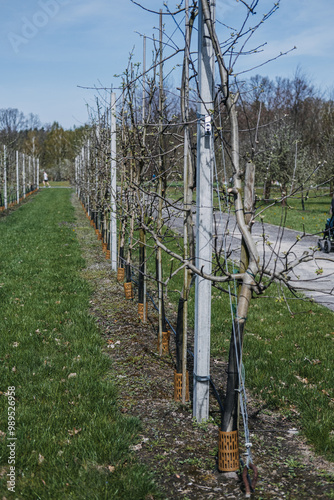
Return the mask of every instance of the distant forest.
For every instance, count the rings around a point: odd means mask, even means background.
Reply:
[[[71,180],[73,175],[73,165],[74,159],[79,150],[87,129],[87,127],[74,128],[73,130],[64,130],[56,121],[51,125],[42,125],[37,115],[31,113],[27,116],[16,108],[8,108],[6,109],[0,109],[0,145],[7,147],[9,152],[18,151],[32,157],[39,158],[41,169],[45,169],[48,173],[50,178],[57,181],[64,180]]]
[[[238,113],[240,136],[240,156],[245,162],[251,157],[256,165],[257,182],[266,185],[268,190],[274,182],[282,186],[283,191],[290,181],[294,169],[294,180],[301,183],[313,172],[317,163],[322,165],[313,175],[313,184],[327,183],[333,192],[334,122],[334,109],[332,97],[322,96],[298,69],[292,79],[278,77],[274,80],[257,75],[238,85],[240,96],[238,103]],[[46,169],[52,180],[72,180],[74,175],[74,160],[88,136],[99,127],[108,127],[108,123],[100,121],[100,115],[96,111],[96,117],[91,117],[91,124],[71,130],[64,130],[56,121],[51,125],[42,125],[38,117],[32,113],[26,116],[16,108],[0,109],[0,145],[5,145],[13,151],[17,150],[28,155],[34,155],[39,158],[41,169]],[[180,101],[175,94],[175,89],[166,92],[164,111],[164,122],[171,133],[166,136],[166,141],[176,141],[172,131],[180,122]],[[119,110],[118,115],[118,131],[123,126],[128,126]],[[191,111],[193,132],[196,136],[196,108]],[[224,130],[223,121],[221,125],[227,145],[229,140],[229,129]],[[217,125],[216,139],[221,133]],[[135,111],[140,115],[140,107]],[[121,142],[120,133],[117,141]],[[175,158],[176,163],[181,159]],[[120,149],[124,152],[124,145]]]

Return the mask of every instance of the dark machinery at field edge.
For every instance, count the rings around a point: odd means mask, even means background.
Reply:
[[[330,253],[334,248],[334,215],[331,216],[333,217],[328,218],[326,224],[325,230],[323,232],[323,238],[318,240],[318,246],[320,250],[326,253]]]

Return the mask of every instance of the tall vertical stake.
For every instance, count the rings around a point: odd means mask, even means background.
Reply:
[[[34,191],[36,188],[36,165],[35,158],[33,155],[32,160],[33,175],[33,179]]]
[[[78,156],[76,156],[75,159],[75,182],[76,192],[77,196],[79,196],[78,179]]]
[[[33,171],[33,178],[34,190],[35,190],[37,186],[36,173],[36,169],[35,152],[35,135],[33,138]]]
[[[22,174],[23,192],[23,197],[25,200],[26,196],[26,179],[25,162],[25,155],[23,152],[22,157]]]
[[[39,189],[39,173],[40,167],[39,162],[39,158],[37,158],[37,189]]]
[[[159,53],[160,57],[159,66],[159,170],[158,193],[159,197],[158,216],[158,228],[159,238],[162,238],[162,229],[163,223],[162,218],[163,198],[162,179],[164,167],[163,164],[163,139],[162,135],[163,131],[163,108],[164,104],[163,83],[163,34],[162,11],[160,8],[159,21]],[[159,323],[158,337],[159,353],[160,357],[162,354],[162,339],[163,327],[165,322],[163,306],[163,296],[162,273],[162,251],[159,245],[157,250],[158,280],[158,301]]]
[[[90,202],[90,175],[91,171],[90,162],[90,139],[88,139],[87,144],[87,212],[89,216],[91,215]]]
[[[19,200],[20,196],[19,197],[20,192],[19,177],[19,153],[20,152],[16,151],[16,198],[17,204],[19,204]]]
[[[29,184],[29,193],[31,192],[32,188],[32,180],[31,167],[32,169],[31,161],[32,159],[30,155],[28,158],[28,168]]]
[[[145,90],[146,82],[146,37],[144,34],[143,41],[143,78],[142,111],[143,135],[143,150],[145,149],[146,139],[146,126],[145,122],[146,116],[146,88]],[[144,259],[143,266],[143,322],[145,323],[147,319],[147,307],[146,309],[147,299],[146,295],[147,289],[147,281],[146,276],[147,272],[146,255],[146,233],[143,228],[143,261]],[[143,192],[143,219],[145,223],[146,212],[145,203],[145,195]]]
[[[111,202],[110,225],[110,245],[111,267],[113,271],[117,271],[117,225],[116,202],[117,187],[116,180],[116,96],[114,92],[111,92]]]
[[[214,107],[214,53],[211,40],[203,18],[202,1],[199,2],[198,65],[199,91],[197,137],[197,195],[196,204],[197,208],[196,215],[196,266],[204,272],[210,275],[212,266],[212,212],[213,198],[212,183],[213,161],[213,144],[210,127],[206,128],[204,124],[210,125],[211,119],[210,115]],[[210,366],[210,338],[211,316],[211,282],[197,275],[196,282],[195,317],[194,370],[193,415],[199,423],[209,417],[209,388]],[[210,5],[210,12],[213,20],[215,13],[215,1],[211,0]]]
[[[7,152],[6,145],[3,146],[4,152],[4,206],[6,210],[8,207],[8,199],[7,180]]]
[[[188,216],[191,209],[191,201],[189,195],[189,167],[191,160],[190,156],[189,119],[189,68],[190,46],[189,11],[189,0],[185,0],[185,34],[184,75],[184,86],[182,98],[183,100],[183,119],[185,123],[184,130],[184,202],[183,206],[184,210],[183,233],[183,256],[185,262],[189,257],[189,252],[188,247],[189,243],[188,222]],[[187,267],[184,268],[183,283],[183,320],[182,353],[182,403],[186,403],[187,391],[187,341],[188,319],[189,274]]]
[[[144,34],[143,39],[143,77],[142,84],[143,88],[142,95],[142,121],[144,129],[144,133],[145,131],[145,118],[146,112],[145,108],[146,98],[146,88],[145,90],[146,82],[146,37]],[[145,145],[145,136],[144,134],[143,142]]]

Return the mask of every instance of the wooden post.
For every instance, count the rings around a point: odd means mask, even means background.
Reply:
[[[251,289],[247,280],[244,280],[238,291],[238,303],[237,314],[233,323],[230,344],[229,358],[227,374],[228,374],[226,391],[226,395],[224,403],[224,412],[221,425],[221,432],[224,437],[229,438],[236,436],[236,451],[235,456],[238,456],[238,440],[239,422],[240,400],[239,392],[240,386],[240,373],[242,362],[242,353],[244,328],[248,309],[251,298]],[[255,165],[251,162],[247,162],[245,173],[244,202],[244,221],[247,226],[246,230],[250,232],[252,216],[254,208],[255,176]],[[241,246],[240,267],[240,273],[245,273],[249,267],[250,257],[244,235]],[[227,467],[226,463],[220,466],[220,470],[225,471],[239,469],[239,459],[232,460],[233,452],[230,459],[230,468]],[[228,455],[228,450],[224,450],[225,455]]]
[[[245,223],[249,226],[249,225],[251,221],[254,208],[255,192],[255,165],[251,162],[247,162],[245,172],[244,197],[244,217]],[[248,267],[249,263],[249,256],[246,244],[243,237],[242,240],[240,262],[240,271],[241,273],[246,271]],[[249,232],[251,230],[250,226],[249,228]]]

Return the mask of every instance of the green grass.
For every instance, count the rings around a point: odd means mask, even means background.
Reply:
[[[309,197],[305,202],[305,211],[302,207],[300,194],[288,199],[286,208],[282,208],[280,203],[276,200],[276,204],[260,202],[257,203],[257,213],[262,212],[264,222],[276,225],[284,224],[288,228],[313,234],[321,233],[324,229],[326,224],[326,220],[329,216],[329,211],[331,200],[327,190],[311,191]],[[278,200],[280,199],[280,193],[273,191],[272,196]]]
[[[0,381],[0,447],[1,493],[9,498],[15,498],[7,489],[6,476],[8,469],[8,405],[7,388],[15,386],[16,419],[15,423],[16,451],[16,497],[30,499],[86,498],[93,499],[141,499],[154,489],[151,478],[143,467],[133,461],[129,446],[135,442],[140,426],[138,419],[121,416],[117,404],[117,393],[112,383],[105,380],[111,368],[110,360],[102,353],[102,342],[94,319],[88,312],[91,290],[79,274],[84,265],[75,233],[74,210],[70,203],[71,190],[52,190],[44,189],[31,201],[0,221]]]
[[[259,297],[251,301],[245,328],[243,363],[245,367],[246,385],[269,409],[277,409],[300,426],[302,432],[317,452],[322,454],[330,460],[334,460],[334,441],[332,431],[334,403],[334,374],[332,368],[334,353],[334,313],[326,308],[309,302],[295,299],[286,289],[284,292],[291,314],[280,292],[274,284],[266,297]],[[223,354],[227,357],[229,348],[232,323],[228,296],[221,294],[214,290],[212,304],[211,354],[214,358]]]
[[[50,186],[53,187],[70,187],[70,182],[68,181],[49,181]],[[43,184],[41,183],[40,187],[43,187]]]
[[[244,346],[244,360],[247,384],[271,408],[279,408],[284,415],[297,421],[308,440],[315,448],[318,453],[323,453],[329,460],[334,460],[333,418],[334,410],[334,375],[332,367],[334,354],[334,316],[333,312],[324,307],[295,300],[288,294],[287,296],[294,315],[290,314],[278,293],[275,298],[275,289],[272,290],[273,297],[253,300],[246,325],[246,332]]]

